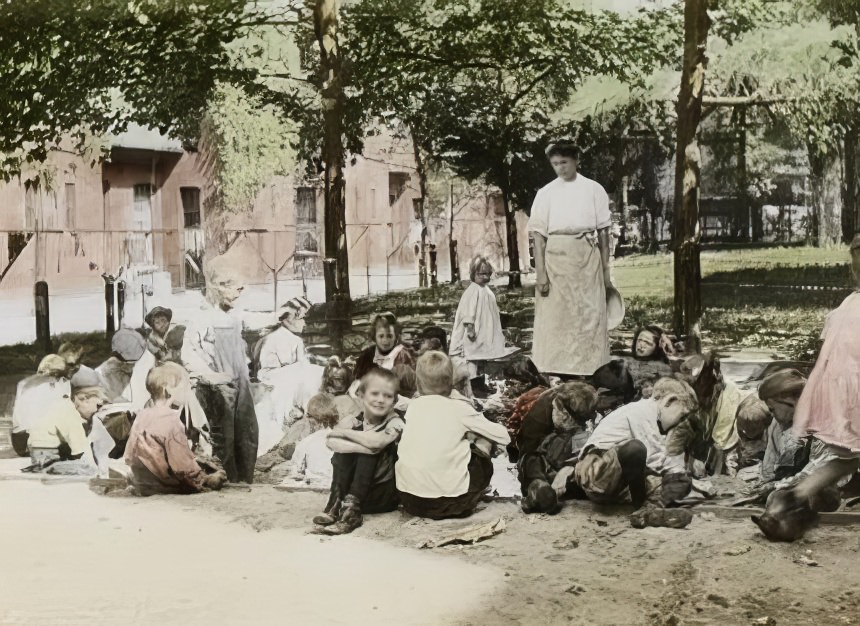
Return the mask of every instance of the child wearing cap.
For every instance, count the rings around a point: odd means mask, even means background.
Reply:
[[[54,465],[52,472],[61,473],[75,473],[91,469],[94,474],[96,470],[86,433],[94,415],[108,400],[106,393],[98,384],[99,380],[93,371],[83,372],[79,371],[71,381],[72,395],[56,400],[45,408],[44,412],[37,418],[30,428],[28,446],[32,464],[26,471],[38,471]],[[73,463],[62,463],[67,461],[76,461]]]

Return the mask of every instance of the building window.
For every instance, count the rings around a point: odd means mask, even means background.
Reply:
[[[310,232],[305,232],[299,236],[299,240],[297,250],[307,252],[318,253],[319,247],[314,234]]]
[[[409,174],[401,172],[389,172],[389,203],[391,207],[395,204],[405,191],[406,185],[410,178]]]
[[[66,227],[69,230],[75,230],[76,205],[76,191],[74,183],[65,183]]]
[[[296,225],[316,224],[316,190],[311,187],[298,187],[296,190]]]
[[[39,186],[37,182],[29,181],[25,181],[25,220],[24,229],[30,231],[35,230],[37,224],[39,193]]]
[[[201,226],[200,195],[200,189],[195,187],[181,187],[180,191],[184,217],[184,224],[185,228],[192,228]]]
[[[151,198],[153,189],[151,184],[146,183],[134,185],[133,226],[133,230],[139,231],[150,232],[152,220],[151,213]]]

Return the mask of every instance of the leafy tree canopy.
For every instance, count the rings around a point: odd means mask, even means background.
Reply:
[[[131,121],[152,126],[185,139],[196,139],[201,117],[216,81],[240,81],[242,71],[230,64],[228,47],[255,18],[254,9],[241,0],[65,0],[11,0],[0,4],[0,72],[4,77],[4,96],[0,103],[0,176],[8,180],[27,163],[43,161],[49,150],[69,135],[80,142],[92,135],[121,132]]]

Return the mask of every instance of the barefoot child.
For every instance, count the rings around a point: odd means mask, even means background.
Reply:
[[[351,428],[339,427],[328,434],[327,444],[334,452],[332,459],[333,476],[330,497],[324,512],[313,520],[320,528],[314,531],[323,534],[343,534],[351,532],[363,523],[362,513],[381,513],[395,510],[398,505],[394,476],[394,463],[396,456],[396,446],[404,426],[403,419],[393,411],[398,392],[398,377],[389,370],[374,368],[362,378],[357,394],[362,404],[362,413]]]
[[[489,286],[493,271],[492,267],[486,257],[478,256],[472,262],[470,266],[471,283],[461,297],[455,317],[451,338],[449,354],[460,359],[465,359],[468,363],[470,379],[479,377],[479,362],[506,356],[505,339],[501,326],[500,315],[495,296]]]
[[[182,369],[165,364],[151,369],[146,378],[146,387],[152,399],[152,405],[138,413],[132,426],[124,456],[125,462],[132,470],[132,483],[142,496],[157,494],[184,494],[219,489],[227,482],[226,472],[220,471],[207,475],[198,463],[189,446],[185,427],[180,418],[180,409],[187,401],[184,395],[190,392],[182,375]]]

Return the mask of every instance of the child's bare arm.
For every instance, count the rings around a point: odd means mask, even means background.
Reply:
[[[341,438],[333,438],[329,437],[327,440],[327,447],[333,451],[333,452],[345,454],[361,454],[374,455],[375,452],[357,443]]]
[[[372,431],[358,431],[352,430],[339,433],[339,439],[346,440],[358,444],[367,449],[371,450],[373,454],[380,452],[388,446],[398,440],[402,429],[392,426],[390,426],[380,432]]]

